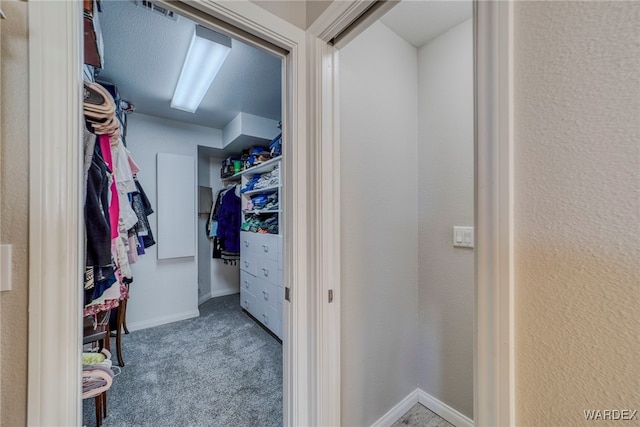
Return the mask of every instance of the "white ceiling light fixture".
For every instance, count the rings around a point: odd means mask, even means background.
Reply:
[[[197,109],[226,58],[231,50],[231,38],[196,24],[194,33],[171,103],[172,108],[194,113]]]

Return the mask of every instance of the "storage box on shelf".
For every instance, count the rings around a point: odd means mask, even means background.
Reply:
[[[280,207],[281,180],[280,172],[281,158],[277,157],[261,164],[245,170],[237,174],[241,179],[242,197],[242,215],[245,231],[241,231],[241,284],[241,306],[278,337],[282,339],[282,303],[283,299],[282,272],[282,237],[279,231],[278,225],[282,211]],[[263,179],[256,189],[249,185],[252,181],[256,183],[261,175]],[[260,202],[260,206],[254,206],[254,202]],[[265,197],[267,201],[263,204]]]

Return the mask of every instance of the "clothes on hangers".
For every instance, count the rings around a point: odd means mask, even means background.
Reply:
[[[132,206],[138,218],[138,222],[135,227],[136,233],[142,240],[144,248],[148,248],[156,244],[148,220],[148,216],[154,213],[150,203],[142,187],[137,179],[133,179],[136,187],[136,191],[132,193]]]
[[[114,114],[116,110],[112,95],[99,84],[86,81],[83,105],[87,126],[83,136],[84,155],[83,172],[85,179],[85,220],[87,244],[84,290],[84,316],[92,315],[118,307],[120,300],[128,298],[128,284],[132,283],[133,277],[130,264],[136,261],[140,250],[137,228],[143,228],[145,232],[145,245],[155,244],[146,218],[153,210],[142,189],[134,178],[134,173],[141,171],[124,146],[121,124]],[[143,225],[134,207],[134,200],[139,200],[141,214],[145,216]]]
[[[212,258],[221,259],[227,264],[235,264],[240,258],[240,238],[241,212],[239,192],[240,190],[239,185],[233,185],[220,191],[216,198],[216,202],[212,204],[212,208],[207,225],[208,236],[213,239],[213,251]]]

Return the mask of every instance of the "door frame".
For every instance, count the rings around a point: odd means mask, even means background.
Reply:
[[[513,129],[514,121],[513,24],[514,0],[473,0],[474,73],[474,226],[475,230],[474,337],[474,426],[507,426],[516,424],[515,396],[514,203]],[[330,214],[323,214],[324,221],[333,218],[339,225],[339,168],[332,165],[339,165],[339,49],[377,20],[398,1],[389,0],[363,19],[358,20],[375,0],[334,1],[309,29],[310,80],[315,83],[317,97],[309,96],[318,109],[316,137],[321,145],[324,162],[316,177],[334,197],[326,195],[321,199]],[[339,424],[340,418],[330,418],[340,411],[340,400],[330,401],[329,389],[339,393],[339,380],[336,386],[328,376],[339,363],[339,355],[336,363],[331,354],[325,354],[330,363],[320,365],[319,395],[329,399],[317,402],[323,414]],[[337,260],[325,259],[324,272],[335,272],[333,287],[340,291],[339,254]],[[338,309],[320,335],[340,331]],[[357,23],[344,40],[334,46],[327,44],[353,23]]]
[[[81,425],[81,300],[80,296],[84,242],[82,210],[81,163],[82,15],[82,1],[34,1],[28,3],[29,23],[29,131],[30,166],[29,203],[29,339],[27,425]],[[316,332],[310,327],[314,293],[309,290],[315,282],[310,270],[311,260],[308,200],[314,197],[307,166],[310,162],[307,136],[307,80],[305,32],[248,1],[225,2],[203,1],[188,4],[221,23],[230,25],[289,52],[285,59],[284,144],[291,140],[283,163],[285,219],[284,251],[285,285],[292,289],[292,304],[284,304],[285,339],[283,344],[284,374],[284,425],[315,425],[310,417],[315,414],[312,388],[315,354],[310,353]]]

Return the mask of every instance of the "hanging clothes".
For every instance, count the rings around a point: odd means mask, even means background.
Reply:
[[[122,225],[126,231],[134,227],[139,220],[129,201],[128,194],[137,191],[134,180],[129,161],[129,156],[120,138],[116,143],[111,145],[112,156],[115,169],[115,173],[120,209],[120,217],[123,223]]]
[[[119,233],[118,229],[119,207],[117,187],[114,173],[112,175],[112,179],[110,189],[109,211],[111,230],[111,238],[117,238]],[[103,158],[110,170],[113,171],[113,161],[112,157],[110,139],[108,135],[99,135],[99,142]]]
[[[83,145],[84,151],[83,174],[85,182],[85,217],[86,241],[83,316],[94,315],[118,306],[121,295],[120,287],[122,279],[121,268],[128,268],[118,258],[118,244],[120,233],[120,207],[114,161],[112,155],[111,140],[116,127],[111,125],[114,108],[112,97],[98,85],[91,83],[85,83],[84,101],[83,106],[88,127],[83,134]],[[88,131],[91,127],[98,136]]]
[[[100,154],[99,146],[95,145],[94,154],[88,172],[85,205],[85,212],[86,236],[87,240],[86,249],[86,265],[90,267],[103,267],[111,264],[111,223],[109,213],[109,176],[110,172],[105,161]]]
[[[221,254],[221,258],[227,263],[235,264],[240,258],[240,228],[242,220],[241,215],[241,200],[239,196],[236,192],[239,192],[239,187],[235,186],[230,189],[225,191],[220,199],[220,208],[217,216],[218,220],[217,237],[220,244]]]
[[[150,215],[154,212],[148,199],[142,187],[137,179],[134,180],[137,191],[132,194],[132,206],[138,218],[138,222],[136,226],[136,232],[139,237],[142,238],[144,248],[148,248],[156,244],[149,224],[148,217]]]

